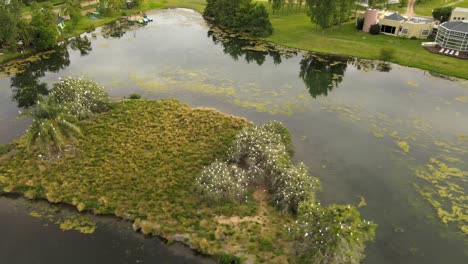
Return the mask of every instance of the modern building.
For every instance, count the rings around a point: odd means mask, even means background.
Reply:
[[[456,7],[452,12],[449,21],[459,21],[468,20],[468,8],[466,8]]]
[[[454,21],[446,22],[440,25],[439,26],[438,31],[435,42],[442,48],[457,51],[464,52],[468,52],[468,20],[464,20],[460,21]]]
[[[415,17],[408,19],[407,17],[403,16],[396,12],[390,14],[385,16],[378,21],[381,27],[381,33],[389,35],[397,36],[402,37],[424,39],[428,37],[432,33],[433,29],[436,24],[436,20],[429,18]]]

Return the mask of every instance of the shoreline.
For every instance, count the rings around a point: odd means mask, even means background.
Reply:
[[[323,51],[318,49],[311,49],[304,46],[306,45],[284,43],[284,42],[272,39],[272,37],[275,37],[275,33],[267,38],[260,38],[244,34],[250,38],[260,41],[262,41],[281,46],[285,48],[292,49],[304,52],[310,52],[321,55],[331,55],[356,58],[359,59],[364,59],[385,62],[378,58],[378,55],[374,56],[365,56],[367,55],[358,56],[352,52],[345,53],[347,52],[340,53]],[[402,66],[407,67],[420,69],[421,70],[443,75],[451,78],[455,78],[463,80],[468,80],[468,75],[461,68],[459,72],[452,72],[448,70],[431,69],[435,65],[428,64],[424,61],[418,60],[414,62],[405,63],[398,59],[393,58],[388,62]],[[200,14],[207,23],[212,23],[204,17],[202,12],[195,8],[182,5],[180,6],[166,6],[159,8],[152,8],[148,9],[142,8],[139,10],[133,10],[124,16],[121,16],[109,18],[103,18],[103,23],[98,23],[94,26],[94,30],[98,27],[117,21],[117,20],[126,18],[127,16],[147,11],[183,8],[192,10]],[[1,65],[16,59],[23,59],[29,56],[32,56],[38,53],[45,52],[43,51],[28,51],[23,54],[9,56],[9,54],[3,54],[8,59],[2,59],[0,56],[0,67]],[[65,37],[64,41],[90,31],[83,30],[84,31],[73,33]],[[341,42],[346,43],[348,40],[342,38]],[[425,52],[430,53],[422,47],[419,47]],[[270,13],[270,20],[272,20],[273,15]],[[414,40],[406,40],[410,42]],[[394,39],[399,40],[399,37]],[[441,62],[442,65],[446,62]],[[369,38],[373,36],[370,34]]]

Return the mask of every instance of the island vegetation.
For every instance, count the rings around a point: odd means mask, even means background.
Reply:
[[[32,124],[26,135],[15,142],[2,147],[0,159],[0,193],[19,193],[30,199],[44,198],[50,202],[72,204],[80,211],[88,211],[98,214],[111,214],[133,222],[134,229],[149,235],[157,235],[172,241],[180,241],[201,252],[217,256],[221,263],[238,263],[245,260],[274,263],[358,263],[364,258],[365,242],[373,240],[376,224],[361,219],[356,207],[349,205],[322,206],[314,196],[320,188],[319,179],[310,176],[307,168],[303,163],[292,164],[294,149],[291,134],[282,124],[273,121],[257,127],[245,119],[220,113],[213,109],[193,108],[174,100],[142,100],[137,96],[112,103],[100,85],[83,78],[65,78],[54,84],[48,96],[40,96],[38,101],[22,114],[32,117]],[[68,223],[63,223],[64,229],[68,228]]]

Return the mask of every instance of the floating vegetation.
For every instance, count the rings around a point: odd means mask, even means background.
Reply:
[[[366,200],[364,196],[361,195],[357,197],[361,198],[360,199],[360,203],[359,201],[358,208],[360,208],[366,206],[367,206],[367,204]]]
[[[437,159],[431,158],[425,168],[420,168],[416,169],[416,174],[418,178],[423,180],[423,182],[415,185],[418,191],[430,204],[433,207],[441,221],[446,224],[453,223],[466,235],[468,234],[468,197],[465,193],[466,188],[468,185],[468,172],[455,167],[451,167]]]
[[[254,109],[259,112],[266,112],[272,114],[283,114],[290,115],[294,113],[302,111],[305,103],[309,98],[305,92],[296,96],[287,96],[292,92],[285,90],[291,88],[279,87],[268,89],[263,89],[256,83],[236,83],[232,80],[219,78],[206,70],[191,70],[180,68],[165,67],[154,75],[142,76],[130,75],[129,79],[135,83],[143,90],[150,93],[176,93],[182,91],[187,91],[199,94],[204,94],[222,97],[223,100],[227,100],[236,105],[241,107]]]
[[[408,153],[410,149],[410,147],[406,141],[397,141],[396,143],[403,152]]]
[[[455,100],[460,101],[458,102],[468,103],[468,96],[463,96],[455,98]]]
[[[411,80],[407,82],[408,85],[412,87],[418,88],[419,86],[419,84],[414,82],[415,81],[411,81]]]
[[[73,230],[79,231],[80,233],[87,234],[93,234],[96,229],[96,224],[87,216],[78,215],[77,217],[76,215],[69,218],[63,220],[59,220],[55,223],[59,225],[60,229],[64,231]]]
[[[374,131],[373,133],[372,131],[373,135],[377,138],[383,138],[384,136],[382,133]]]

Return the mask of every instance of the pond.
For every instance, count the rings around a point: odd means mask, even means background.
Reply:
[[[19,110],[35,102],[38,94],[47,93],[47,85],[65,76],[85,76],[103,84],[112,96],[123,97],[136,92],[147,98],[176,98],[191,105],[215,108],[223,112],[245,117],[258,124],[273,120],[281,121],[292,131],[296,147],[295,161],[304,161],[310,168],[311,173],[322,180],[323,190],[319,197],[323,204],[348,203],[358,205],[363,218],[375,221],[378,225],[376,241],[366,248],[366,263],[468,263],[467,229],[468,145],[468,81],[454,80],[416,69],[370,61],[301,52],[265,49],[266,44],[254,45],[251,40],[234,38],[209,26],[197,12],[185,9],[168,9],[148,12],[156,20],[143,27],[134,27],[119,23],[110,24],[71,42],[68,46],[30,59],[21,64],[10,63],[2,70],[11,72],[0,78],[0,143],[6,143],[24,134],[30,120],[17,118]],[[0,249],[1,253],[11,258],[9,263],[21,263],[11,255],[27,245],[32,259],[49,263],[50,252],[62,252],[67,259],[91,259],[99,250],[100,263],[115,263],[116,257],[109,253],[129,247],[135,248],[142,243],[163,253],[144,253],[146,263],[157,262],[167,256],[167,262],[176,263],[171,250],[150,243],[142,237],[129,239],[130,234],[115,233],[109,223],[102,223],[96,235],[64,235],[55,229],[46,229],[26,212],[16,221],[17,209],[26,205],[17,205],[16,199],[1,199],[0,206],[3,221],[2,232],[21,229],[21,235],[41,233],[44,238],[55,239],[46,243],[23,238],[18,244],[14,233],[9,236],[13,244]],[[141,256],[134,252],[128,256],[128,262],[136,262]],[[115,241],[116,247],[105,247],[103,240]],[[75,245],[82,245],[74,252]]]

